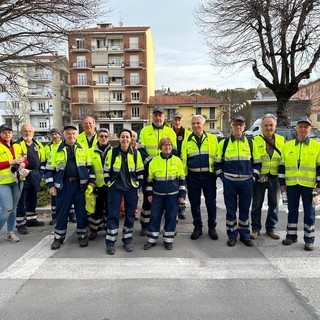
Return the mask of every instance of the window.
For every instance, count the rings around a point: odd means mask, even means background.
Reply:
[[[114,134],[118,134],[123,128],[123,124],[114,124]]]
[[[139,98],[139,91],[135,91],[131,92],[131,101],[140,101]]]
[[[108,91],[101,91],[103,90],[99,91],[99,101],[108,101]]]
[[[139,73],[131,73],[130,76],[130,85],[138,85],[139,83]]]
[[[111,58],[111,65],[121,66],[122,58],[119,56],[115,56]]]
[[[104,128],[109,130],[110,132],[110,128],[109,124],[106,124],[100,123],[100,128]]]
[[[39,119],[39,128],[44,129],[48,128],[47,127],[47,121],[43,119]]]
[[[209,125],[210,130],[211,129],[215,129],[215,123],[214,122],[210,122]]]
[[[122,101],[122,92],[113,92],[113,100],[120,101]]]
[[[138,133],[143,127],[143,124],[141,123],[133,123],[131,127],[132,129],[133,130]]]
[[[105,74],[101,73],[99,74],[98,75],[98,83],[101,84],[106,84],[110,81],[109,80],[108,74]]]
[[[78,102],[83,102],[81,103],[88,102],[87,91],[78,91]]]
[[[46,112],[47,110],[45,102],[39,102],[38,105],[38,111]]]
[[[132,117],[133,118],[140,118],[139,107],[134,107],[131,109]]]
[[[20,106],[18,101],[12,101],[12,106],[13,110],[19,110]]]
[[[195,107],[196,116],[197,115],[201,115],[201,107]]]
[[[81,118],[85,117],[87,114],[87,108],[85,107],[81,107],[79,108],[79,112],[80,118]]]
[[[87,85],[87,75],[84,73],[79,73],[78,76],[78,85]]]
[[[135,67],[139,66],[139,56],[137,55],[130,55],[130,67]]]
[[[97,48],[106,48],[106,39],[98,39],[96,40],[97,46]]]
[[[209,118],[211,119],[215,119],[215,109],[217,108],[211,107],[210,110],[210,114]]]
[[[76,48],[79,49],[84,49],[85,47],[84,43],[85,45],[84,39],[76,39]]]
[[[80,68],[87,67],[87,63],[86,58],[85,56],[78,56],[77,59],[77,67]]]
[[[138,49],[139,47],[139,38],[137,37],[130,37],[129,40],[129,48],[132,49]]]
[[[320,114],[317,114],[317,122],[319,122],[320,120]]]

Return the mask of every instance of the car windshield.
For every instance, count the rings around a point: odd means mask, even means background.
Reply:
[[[309,136],[311,138],[320,138],[320,129],[316,128],[312,128],[312,129]]]

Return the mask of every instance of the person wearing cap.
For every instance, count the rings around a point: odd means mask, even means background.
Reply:
[[[223,185],[224,202],[227,210],[226,217],[226,226],[228,238],[227,245],[231,247],[235,246],[239,234],[240,241],[250,248],[254,245],[250,237],[249,212],[252,198],[253,184],[259,177],[261,166],[261,161],[258,149],[255,141],[244,136],[245,124],[245,119],[241,116],[236,116],[231,123],[231,137],[220,141],[214,165],[216,175],[221,178]],[[239,208],[239,217],[237,220],[237,211]]]
[[[268,192],[268,208],[265,226],[267,235],[273,239],[280,239],[280,235],[275,230],[278,219],[279,186],[278,169],[281,159],[281,152],[285,142],[284,137],[275,133],[276,125],[276,117],[272,114],[267,114],[263,116],[261,124],[262,134],[254,137],[254,141],[256,142],[262,163],[261,172],[258,180],[254,182],[253,191],[253,196],[251,212],[251,223],[252,231],[250,235],[250,239],[255,239],[260,235],[260,231],[262,227],[261,221],[262,209],[266,191]]]
[[[61,144],[62,140],[62,132],[56,128],[53,128],[50,130],[50,134],[52,141],[45,146],[45,158],[47,163],[49,157],[52,152],[56,152],[57,148]],[[56,198],[55,196],[51,196],[51,208],[52,214],[51,221],[48,223],[51,225],[55,225],[56,223]],[[72,204],[69,215],[69,221],[75,223],[76,223],[75,213],[74,211],[74,207]]]
[[[152,124],[144,127],[141,131],[139,137],[139,145],[138,150],[140,151],[144,164],[145,168],[145,172],[143,190],[143,202],[140,216],[141,230],[140,232],[141,236],[146,236],[147,232],[147,226],[150,221],[151,208],[151,204],[148,200],[146,193],[145,185],[148,177],[148,165],[151,160],[155,157],[160,154],[161,150],[158,148],[160,140],[164,137],[169,137],[173,143],[173,154],[176,155],[177,154],[176,143],[176,137],[175,133],[172,128],[169,127],[164,124],[165,117],[164,113],[164,109],[161,107],[155,107],[153,111],[152,120]]]
[[[19,238],[15,235],[14,230],[16,219],[16,212],[18,203],[23,185],[23,181],[18,180],[18,182],[15,181],[14,173],[17,171],[26,167],[28,163],[25,157],[21,147],[19,144],[14,144],[12,139],[13,133],[12,128],[4,124],[0,126],[0,230],[2,229],[5,223],[7,223],[7,234],[5,239],[13,243],[18,242]]]
[[[183,119],[183,115],[179,112],[175,112],[173,115],[172,124],[173,129],[176,135],[177,151],[177,156],[181,158],[181,152],[182,148],[185,148],[186,144],[186,142],[191,133],[192,132],[186,129],[182,126]],[[185,202],[180,202],[179,204],[178,217],[180,219],[186,219],[186,206]]]
[[[218,240],[218,235],[216,229],[216,214],[217,210],[216,205],[216,178],[214,174],[214,159],[218,143],[216,136],[209,133],[205,132],[204,128],[205,122],[205,118],[201,115],[194,115],[191,119],[192,132],[189,136],[186,142],[186,147],[181,150],[182,154],[181,157],[184,165],[186,177],[188,197],[190,203],[193,220],[194,229],[191,235],[191,240],[196,240],[203,234],[202,229],[203,225],[201,215],[201,211],[200,207],[201,203],[201,194],[203,191],[208,217],[208,233],[210,238],[214,240]]]
[[[77,137],[77,142],[85,146],[89,149],[94,148],[97,142],[97,135],[95,123],[95,119],[93,117],[89,116],[85,116],[82,120],[82,128],[84,131],[80,133]]]
[[[88,246],[87,225],[88,227],[87,213],[85,207],[85,191],[89,183],[94,188],[95,176],[88,148],[80,144],[76,141],[77,129],[74,125],[69,124],[64,127],[64,141],[58,146],[57,150],[50,155],[46,165],[45,178],[51,196],[56,196],[56,212],[57,222],[54,231],[54,241],[51,245],[51,250],[58,250],[65,239],[67,230],[68,217],[72,204],[74,204],[77,223],[77,235],[80,247],[84,247]]]
[[[34,140],[34,129],[32,125],[24,122],[21,127],[21,136],[15,143],[20,145],[28,160],[28,166],[25,168],[31,170],[25,180],[20,199],[18,204],[16,220],[17,226],[16,226],[19,233],[24,235],[29,233],[28,227],[39,227],[44,226],[44,222],[38,220],[38,216],[36,211],[37,203],[37,195],[43,175],[45,166],[45,152],[44,147],[41,142]]]
[[[109,150],[112,148],[109,142],[109,130],[106,128],[100,128],[97,132],[97,137],[98,141],[94,148],[90,148],[90,154],[94,171],[96,176],[94,193],[97,194],[96,200],[96,204],[94,213],[90,216],[89,220],[90,224],[89,228],[90,232],[89,236],[89,240],[94,240],[97,236],[98,231],[104,230],[105,228],[106,219],[108,214],[108,203],[107,205],[108,192],[107,187],[104,180],[104,172],[103,172],[106,156]]]
[[[304,214],[304,250],[309,251],[314,250],[315,230],[315,209],[312,205],[312,200],[313,192],[320,194],[320,144],[316,141],[309,138],[312,126],[311,120],[307,117],[303,117],[298,120],[296,126],[297,138],[286,143],[283,148],[282,153],[282,159],[279,168],[279,174],[280,188],[281,192],[287,192],[288,202],[287,232],[286,237],[282,242],[283,245],[290,245],[296,242],[298,237],[297,232],[298,227],[299,207],[300,198],[302,199]]]
[[[142,158],[140,152],[131,146],[132,132],[128,129],[123,129],[118,133],[119,141],[119,145],[113,148],[108,151],[104,167],[104,176],[108,191],[108,213],[106,227],[106,238],[107,254],[112,256],[115,252],[115,244],[118,238],[119,222],[119,211],[122,198],[124,198],[126,212],[122,232],[122,240],[125,251],[132,252],[134,248],[132,243],[133,239],[133,229],[135,217],[135,210],[138,199],[138,190],[143,180],[143,174],[144,168]]]

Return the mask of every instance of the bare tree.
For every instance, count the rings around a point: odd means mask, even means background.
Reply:
[[[197,23],[200,27],[210,49],[210,53],[214,65],[224,67],[239,65],[239,70],[251,64],[254,75],[273,91],[277,99],[277,109],[278,123],[285,126],[289,122],[286,105],[292,95],[296,93],[302,80],[309,78],[320,57],[320,1],[304,0],[209,0],[200,4],[195,13]]]

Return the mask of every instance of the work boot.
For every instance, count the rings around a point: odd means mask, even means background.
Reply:
[[[202,227],[200,226],[195,226],[190,238],[193,240],[195,240],[199,238],[203,233],[202,232]]]
[[[266,234],[273,239],[277,240],[280,239],[280,235],[274,231],[267,231]]]
[[[54,240],[54,241],[51,245],[51,250],[56,250],[60,248],[61,244],[61,242],[56,240]]]
[[[107,254],[110,255],[114,255],[115,253],[115,246],[114,244],[111,244],[107,245]]]
[[[252,231],[250,235],[250,239],[256,239],[260,234],[260,232],[258,231]]]
[[[298,241],[296,240],[298,239],[285,238],[282,242],[283,245],[290,245]]]
[[[212,227],[209,227],[208,233],[211,239],[216,240],[218,240],[219,237],[218,236],[216,229]]]
[[[88,246],[88,238],[86,235],[85,237],[79,238],[79,243],[80,247],[84,247]]]

